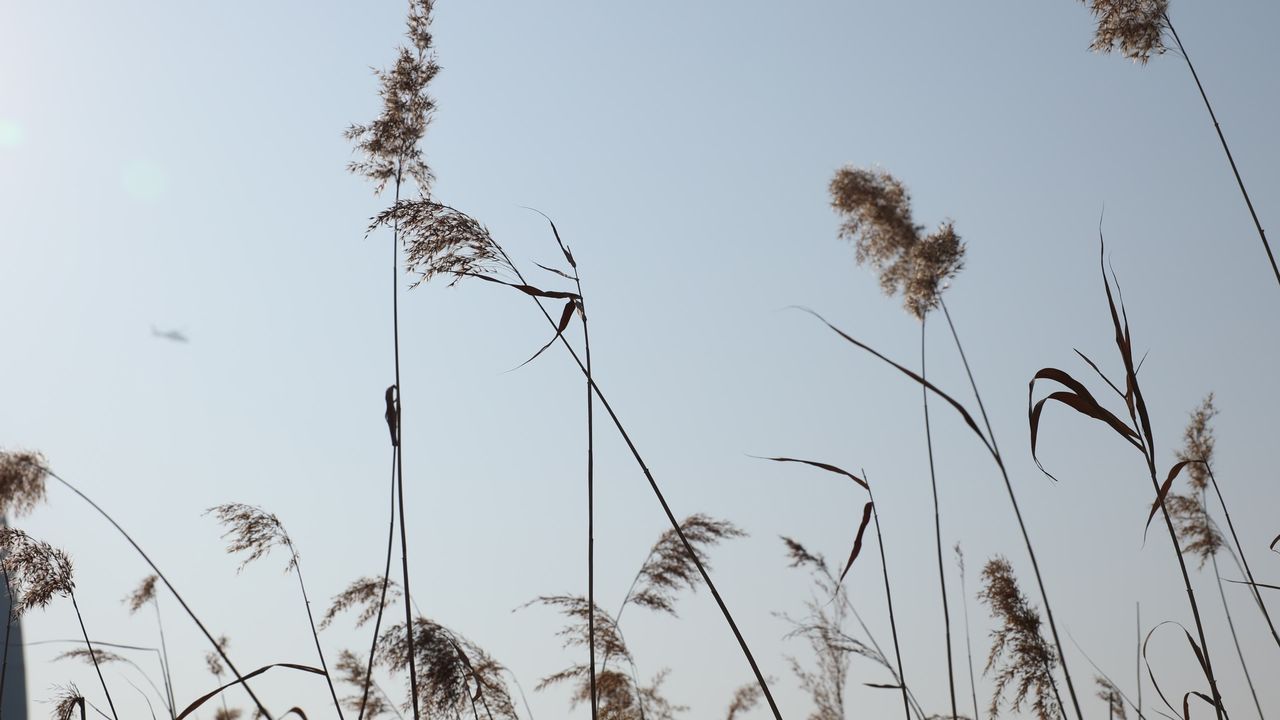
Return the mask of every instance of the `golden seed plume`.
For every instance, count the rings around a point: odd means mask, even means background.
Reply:
[[[909,192],[901,182],[886,171],[845,167],[838,171],[829,186],[832,207],[844,218],[838,235],[854,242],[857,263],[871,265],[879,275],[882,290],[888,295],[902,295],[904,307],[917,318],[923,318],[927,312],[937,307],[948,280],[956,276],[963,267],[965,247],[950,221],[943,222],[934,232],[926,234],[924,228],[913,221]]]
[[[1207,463],[1212,463],[1215,443],[1214,431],[1209,422],[1218,414],[1211,392],[1192,413],[1184,434],[1184,445],[1178,452],[1178,461],[1195,461],[1183,468],[1188,480],[1189,490],[1186,494],[1170,493],[1166,498],[1166,504],[1181,541],[1184,554],[1196,556],[1201,567],[1224,545],[1225,539],[1208,513],[1206,495],[1210,479]]]
[[[45,498],[47,470],[46,460],[39,452],[23,451],[0,452],[0,515],[8,517],[17,517],[27,514]]]
[[[982,573],[983,587],[978,597],[989,606],[998,627],[992,631],[993,642],[984,673],[996,669],[995,685],[989,710],[992,718],[998,715],[1006,690],[1012,688],[1014,693],[1010,708],[1017,713],[1029,696],[1034,693],[1032,709],[1038,720],[1053,720],[1061,715],[1053,675],[1058,660],[1053,648],[1042,636],[1040,615],[1023,594],[1018,586],[1016,577],[1007,559],[998,556],[987,562]]]
[[[1087,4],[1097,21],[1095,37],[1090,48],[1104,54],[1118,49],[1125,57],[1145,65],[1152,55],[1163,54],[1167,49],[1164,40],[1164,33],[1168,25],[1166,13],[1168,9],[1168,0],[1087,0]]]
[[[406,266],[420,276],[411,286],[415,287],[437,276],[449,277],[451,286],[464,277],[480,275],[491,276],[502,270],[509,270],[510,266],[487,229],[472,217],[453,208],[430,200],[403,200],[375,216],[369,227],[370,231],[381,226],[398,226],[406,247]]]
[[[65,553],[47,543],[33,539],[23,531],[11,528],[0,528],[0,563],[9,576],[10,590],[17,598],[13,605],[13,615],[17,618],[30,609],[44,607],[56,596],[70,596],[74,588],[72,565]]]

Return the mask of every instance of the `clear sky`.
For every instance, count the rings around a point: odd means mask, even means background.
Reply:
[[[754,461],[748,454],[792,454],[865,469],[876,482],[909,680],[931,713],[947,705],[919,389],[787,306],[809,305],[894,358],[916,365],[920,330],[838,238],[825,187],[839,166],[880,164],[907,182],[923,225],[951,218],[968,244],[968,266],[947,294],[1038,545],[1059,624],[1130,693],[1136,684],[1134,604],[1141,600],[1144,621],[1191,621],[1165,536],[1141,537],[1152,493],[1141,459],[1103,428],[1058,408],[1047,410],[1041,449],[1059,484],[1038,473],[1027,449],[1026,382],[1044,365],[1087,374],[1073,347],[1119,372],[1096,261],[1099,214],[1128,305],[1162,465],[1170,464],[1188,413],[1209,390],[1218,393],[1218,474],[1260,581],[1280,578],[1280,559],[1264,551],[1280,527],[1275,465],[1279,293],[1186,67],[1171,54],[1143,66],[1088,51],[1093,21],[1079,2],[800,2],[438,2],[434,27],[442,72],[431,88],[440,106],[424,145],[440,199],[478,216],[521,262],[556,260],[555,244],[531,205],[553,216],[578,259],[590,305],[597,374],[680,516],[700,511],[731,520],[751,534],[713,552],[714,576],[776,688],[786,718],[810,712],[785,657],[810,658],[774,612],[800,613],[810,592],[803,573],[787,568],[779,535],[790,535],[837,560],[847,553],[864,496],[822,473]],[[120,2],[4,2],[0,56],[0,445],[38,449],[131,531],[230,646],[240,667],[315,660],[296,585],[276,556],[238,573],[206,508],[229,500],[262,505],[280,516],[297,544],[315,603],[381,567],[389,458],[381,392],[392,380],[387,234],[363,237],[368,218],[389,202],[343,168],[353,155],[341,131],[378,113],[373,67],[388,64],[402,35],[403,2]],[[547,609],[512,610],[538,595],[585,592],[583,381],[561,349],[508,373],[546,339],[546,326],[525,298],[491,285],[419,288],[402,296],[405,461],[415,599],[427,614],[472,638],[518,675],[537,717],[567,717],[567,691],[531,692],[538,679],[573,662]],[[1174,0],[1171,12],[1214,102],[1264,222],[1280,218],[1279,76],[1274,41],[1280,5],[1262,0],[1201,3]],[[1031,571],[996,470],[956,417],[934,405],[944,541],[965,546],[975,653],[985,655],[990,618],[972,595],[982,560],[1006,553],[1033,598]],[[98,639],[153,646],[154,622],[118,602],[148,571],[117,534],[66,490],[51,486],[48,504],[18,524],[72,553],[86,625]],[[677,619],[630,611],[622,624],[645,674],[670,666],[669,697],[713,717],[751,674],[705,589],[682,596]],[[616,434],[599,425],[597,587],[602,605],[615,606],[666,520]],[[1195,574],[1227,703],[1237,719],[1252,715],[1209,572]],[[199,635],[162,595],[180,702],[211,688]],[[257,684],[270,705],[327,717],[327,690],[314,679],[282,675]],[[1226,589],[1255,675],[1272,676],[1277,652],[1239,585]],[[52,660],[62,647],[28,649],[32,703],[70,679],[92,694],[92,669]],[[856,658],[848,691],[851,716],[884,716],[898,707],[879,669]],[[877,639],[889,637],[878,565],[869,554],[846,581]],[[1158,671],[1179,694],[1194,687],[1193,660],[1172,632],[1152,641]],[[931,377],[967,401],[963,372],[939,322],[931,326]],[[74,615],[64,601],[26,620],[29,641],[75,637]],[[137,718],[145,706],[117,667],[108,672],[123,712]],[[1087,664],[1066,639],[1088,713],[1101,715]],[[367,648],[367,636],[338,626],[322,635],[327,651]],[[149,325],[187,332],[186,346],[152,338]],[[1263,703],[1280,705],[1280,687],[1262,681]]]

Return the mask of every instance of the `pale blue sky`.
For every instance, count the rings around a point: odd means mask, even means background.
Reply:
[[[810,711],[784,656],[809,657],[773,611],[800,612],[809,590],[802,574],[787,568],[778,535],[789,534],[836,559],[846,554],[863,496],[827,476],[749,459],[746,454],[792,454],[865,469],[876,480],[909,678],[930,712],[946,711],[928,482],[917,388],[786,307],[807,304],[900,361],[917,363],[918,328],[837,237],[825,185],[841,164],[883,165],[909,184],[921,224],[952,218],[968,245],[968,267],[948,294],[1037,542],[1060,625],[1131,692],[1134,682],[1134,601],[1148,620],[1190,620],[1166,538],[1140,535],[1152,493],[1141,460],[1103,430],[1057,408],[1047,412],[1041,454],[1062,481],[1054,486],[1030,462],[1025,424],[1026,381],[1046,364],[1083,372],[1074,347],[1117,369],[1097,266],[1097,223],[1104,204],[1109,247],[1127,299],[1163,465],[1170,462],[1188,412],[1208,390],[1218,392],[1219,475],[1259,574],[1276,581],[1280,561],[1265,553],[1280,500],[1273,464],[1279,293],[1184,64],[1172,54],[1143,67],[1088,51],[1092,19],[1076,1],[728,3],[438,2],[434,29],[443,71],[431,88],[440,108],[424,144],[439,198],[478,216],[521,262],[555,260],[554,243],[531,205],[552,215],[579,260],[591,309],[597,374],[681,516],[701,511],[732,520],[752,534],[714,552],[714,575],[792,719]],[[381,566],[388,453],[381,392],[391,381],[387,235],[362,239],[368,218],[386,204],[343,168],[352,156],[341,130],[378,112],[373,66],[388,64],[402,32],[402,2],[5,3],[0,44],[0,444],[36,448],[129,528],[230,645],[238,666],[315,659],[294,583],[276,556],[237,575],[204,508],[230,500],[260,504],[280,515],[296,541],[316,603]],[[538,717],[566,717],[566,691],[530,692],[539,678],[572,663],[548,610],[511,610],[537,595],[584,591],[582,380],[560,349],[509,374],[546,336],[527,299],[493,287],[419,288],[402,302],[406,462],[415,598],[427,614],[471,637],[519,675]],[[1264,222],[1280,216],[1280,149],[1273,135],[1280,81],[1272,42],[1280,7],[1265,1],[1174,2],[1172,15],[1206,83]],[[706,591],[683,597],[678,620],[629,611],[623,626],[646,673],[670,666],[669,697],[713,717],[751,675]],[[87,627],[100,639],[152,645],[154,624],[117,603],[148,571],[115,533],[66,491],[53,487],[49,504],[19,524],[73,554]],[[938,407],[935,431],[946,543],[963,542],[973,575],[987,556],[1008,554],[1030,592],[1031,573],[996,471],[957,419]],[[615,434],[600,426],[597,592],[613,607],[666,520]],[[1209,575],[1196,575],[1228,704],[1237,719],[1252,715]],[[212,687],[197,634],[163,597],[180,700]],[[257,685],[274,709],[301,703],[312,717],[327,717],[327,691],[312,679],[280,676]],[[1254,673],[1267,676],[1277,653],[1238,586],[1228,589]],[[29,651],[32,701],[69,679],[93,693],[92,670],[52,662],[52,648]],[[882,643],[888,635],[877,563],[869,555],[847,583]],[[896,696],[861,686],[886,677],[855,659],[848,706],[861,717],[896,712]],[[958,359],[941,331],[932,335],[931,376],[967,399]],[[1172,634],[1154,640],[1169,685],[1190,690],[1192,661]],[[26,621],[29,640],[75,636],[74,616],[63,602]],[[367,648],[367,637],[338,627],[324,634],[326,649]],[[986,654],[987,609],[969,598],[977,652]],[[118,703],[135,718],[144,705],[112,669]],[[149,325],[185,329],[193,342],[180,346],[150,338]],[[1070,657],[1082,692],[1092,674],[1079,654]],[[1263,681],[1263,702],[1280,703],[1280,688]]]

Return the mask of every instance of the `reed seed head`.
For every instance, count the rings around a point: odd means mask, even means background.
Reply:
[[[695,563],[674,529],[669,529],[660,536],[638,574],[637,590],[630,598],[631,603],[675,616],[675,595],[683,586],[695,591],[702,579]],[[679,525],[703,568],[710,568],[706,550],[724,540],[746,536],[745,532],[730,523],[699,513],[688,517]]]
[[[998,556],[987,562],[982,573],[983,587],[978,597],[989,606],[998,626],[992,633],[993,642],[984,673],[996,669],[996,681],[989,710],[991,717],[997,717],[1006,690],[1012,687],[1014,694],[1010,708],[1017,713],[1029,696],[1034,693],[1032,709],[1039,720],[1052,720],[1060,715],[1055,692],[1053,673],[1058,659],[1052,647],[1042,636],[1040,614],[1029,602],[1018,586],[1016,577],[1007,559]]]
[[[1098,688],[1097,697],[1107,702],[1111,716],[1117,720],[1126,720],[1126,713],[1122,695],[1117,687],[1108,679],[1101,676],[1095,676],[1095,682]]]
[[[1218,411],[1214,403],[1214,396],[1211,392],[1192,413],[1184,433],[1184,444],[1178,453],[1178,461],[1196,461],[1185,468],[1193,491],[1203,491],[1209,486],[1209,471],[1207,465],[1212,465],[1216,439],[1210,422],[1217,416]]]
[[[1211,422],[1218,412],[1211,392],[1192,413],[1184,434],[1184,444],[1178,453],[1178,461],[1192,461],[1183,469],[1188,478],[1189,491],[1185,494],[1171,493],[1166,497],[1166,505],[1181,540],[1183,554],[1197,556],[1201,568],[1224,545],[1225,539],[1210,516],[1205,500],[1210,481],[1209,466],[1213,460],[1215,437]]]
[[[376,216],[369,227],[370,231],[380,226],[398,226],[406,247],[406,266],[419,275],[411,287],[415,287],[437,276],[449,277],[451,286],[464,277],[478,275],[493,275],[502,270],[511,268],[500,248],[487,229],[472,217],[451,207],[425,199],[399,202]]]
[[[761,688],[758,683],[753,682],[743,685],[737,689],[727,710],[726,720],[736,720],[739,716],[747,713],[760,703],[762,696]]]
[[[217,707],[215,710],[214,720],[238,720],[243,715],[243,711],[239,708],[225,707]]]
[[[239,503],[229,503],[210,508],[205,514],[213,513],[226,530],[221,537],[228,540],[227,552],[231,554],[246,553],[237,571],[241,570],[250,563],[265,556],[276,546],[284,547],[289,552],[289,561],[286,567],[286,573],[296,567],[299,557],[291,540],[277,516],[257,507]]]
[[[472,701],[487,708],[494,718],[518,720],[502,674],[505,668],[472,642],[443,626],[420,616],[414,622],[413,646],[421,706],[425,717],[431,720],[452,720],[462,714],[471,714]],[[395,672],[408,671],[409,647],[405,625],[401,623],[390,627],[383,632],[379,645],[377,659],[379,664]]]
[[[130,595],[125,598],[123,602],[128,605],[130,614],[134,614],[146,604],[154,601],[156,584],[158,580],[158,576],[153,574],[145,578],[140,584]]]
[[[43,608],[56,596],[70,596],[74,588],[72,565],[65,553],[42,541],[35,540],[22,531],[11,528],[0,528],[0,564],[8,575],[10,590],[17,597],[11,609],[16,619],[32,608]]]
[[[361,627],[375,616],[378,612],[380,605],[385,606],[385,602],[393,602],[402,595],[398,582],[386,579],[386,600],[382,604],[384,577],[362,577],[354,581],[342,592],[333,598],[331,605],[319,624],[319,628],[323,630],[331,624],[338,614],[355,607],[360,607],[360,612],[355,622],[355,627]]]
[[[343,706],[356,713],[360,712],[363,697],[364,717],[374,719],[391,712],[391,708],[377,689],[370,676],[366,685],[367,665],[362,657],[348,650],[341,650],[334,666],[340,681],[355,688],[356,694],[342,699]]]
[[[54,707],[52,714],[53,720],[74,720],[77,708],[83,709],[85,699],[73,682],[65,686],[55,686],[53,699]]]
[[[406,176],[413,179],[424,197],[429,195],[433,177],[419,146],[435,109],[434,99],[427,93],[427,87],[440,70],[433,50],[430,29],[433,0],[411,0],[407,21],[408,47],[398,47],[396,60],[390,70],[377,70],[383,107],[380,116],[368,124],[353,124],[345,133],[346,138],[355,142],[355,149],[363,157],[349,164],[348,169],[373,181],[379,195],[391,181],[398,183]]]
[[[1164,40],[1164,33],[1168,26],[1167,14],[1169,0],[1087,0],[1088,5],[1097,22],[1095,37],[1091,45],[1094,51],[1108,53],[1118,49],[1125,57],[1145,65],[1152,55],[1163,54],[1167,49]]]
[[[225,671],[220,653],[212,650],[206,652],[204,657],[208,671],[216,677],[220,678]],[[229,638],[225,636],[220,636],[217,640],[217,645],[224,654],[229,644]]]
[[[118,654],[99,648],[95,648],[91,651],[87,648],[77,648],[61,653],[54,660],[76,660],[92,665],[95,661],[99,664],[114,663],[130,663],[126,658]]]
[[[47,467],[45,459],[40,453],[29,451],[0,452],[0,515],[7,517],[15,517],[27,514],[44,499],[46,490]]]
[[[838,171],[829,186],[832,207],[844,218],[838,236],[854,242],[857,263],[871,265],[879,275],[882,290],[888,295],[901,295],[906,309],[919,320],[938,305],[947,281],[956,276],[963,267],[965,248],[951,221],[944,222],[934,232],[926,234],[923,227],[913,221],[909,192],[901,182],[886,171],[845,167]]]

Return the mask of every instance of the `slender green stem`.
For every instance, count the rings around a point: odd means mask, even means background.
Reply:
[[[951,333],[960,356],[986,428],[989,439],[989,449],[1000,472],[1031,562],[1043,605],[1070,697],[1078,720],[1083,720],[1083,714],[1067,663],[1063,646],[1035,551],[1015,493],[1001,454],[983,401],[954,323],[945,302],[940,299],[940,305],[948,322]]]
[[[1263,245],[1278,284],[1280,284],[1280,270],[1267,238],[1245,186],[1209,99],[1194,67],[1174,27],[1166,13],[1164,19],[1192,75],[1213,124],[1238,186],[1245,201],[1252,220]]]
[[[119,720],[118,715],[114,707],[113,701],[101,671],[96,652],[93,647],[84,624],[83,619],[73,592],[67,592],[71,600],[82,632],[83,638],[96,671],[113,717],[115,720]]]
[[[162,661],[163,678],[171,720],[176,716],[176,704],[174,698],[166,641],[157,597],[152,596],[152,603],[156,616],[161,646],[160,656]]]
[[[895,659],[904,707],[905,720],[911,720],[911,709],[901,654],[891,590],[884,545],[878,511],[869,486],[868,495],[872,504],[873,518],[875,522],[877,541],[882,567],[882,572],[888,608]],[[863,470],[863,479],[870,483]]]
[[[940,513],[934,457],[932,443],[928,404],[928,388],[921,386],[922,393],[925,431],[934,511],[936,548],[941,601],[944,619],[944,641],[946,652],[951,718],[958,718],[951,641],[951,628],[946,587],[940,525]],[[925,362],[926,354],[926,326],[924,317],[921,317],[921,379],[927,379]]]

